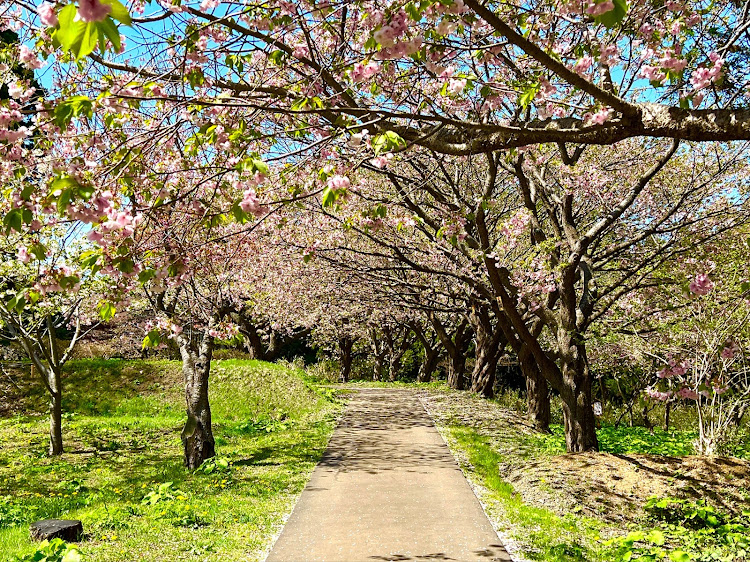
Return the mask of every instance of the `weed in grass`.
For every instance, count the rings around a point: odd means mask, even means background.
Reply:
[[[69,545],[59,538],[57,538],[50,541],[44,540],[34,552],[26,556],[15,558],[20,562],[81,562],[81,555],[77,548],[73,545]]]

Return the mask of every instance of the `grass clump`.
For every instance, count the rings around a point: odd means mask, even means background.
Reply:
[[[83,520],[85,537],[78,547],[85,561],[123,562],[141,559],[156,562],[179,560],[213,561],[261,559],[269,543],[324,450],[334,424],[338,403],[303,380],[296,371],[258,361],[218,360],[212,370],[210,393],[218,457],[192,473],[183,467],[180,431],[185,418],[180,363],[161,361],[83,360],[70,363],[64,383],[68,410],[63,425],[66,453],[54,459],[46,456],[47,420],[42,407],[39,414],[29,411],[0,421],[0,549],[2,561],[32,555],[40,545],[29,542],[28,523],[41,518],[74,518]]]

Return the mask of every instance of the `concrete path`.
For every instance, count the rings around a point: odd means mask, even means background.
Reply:
[[[324,561],[328,562],[456,560],[511,561],[479,503],[438,432],[412,390],[364,389],[352,397],[321,461],[314,471],[283,531],[268,557],[267,562]]]

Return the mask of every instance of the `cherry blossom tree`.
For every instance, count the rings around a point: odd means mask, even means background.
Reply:
[[[388,178],[421,232],[440,240],[440,251],[379,252],[378,259],[397,259],[417,271],[460,281],[468,286],[466,314],[473,323],[475,340],[489,347],[502,340],[526,363],[526,378],[541,374],[530,388],[556,387],[565,405],[568,450],[596,449],[585,334],[607,307],[647,279],[653,264],[672,255],[673,239],[694,224],[690,211],[704,217],[743,209],[726,191],[713,200],[702,189],[686,189],[672,201],[660,174],[672,162],[689,162],[678,185],[700,185],[724,172],[735,148],[718,147],[723,160],[715,166],[703,166],[712,145],[691,145],[695,160],[678,144],[750,139],[746,63],[750,14],[735,2],[714,2],[709,9],[687,1],[655,6],[648,2],[532,2],[520,10],[515,4],[472,0],[378,3],[367,1],[318,4],[271,2],[259,6],[213,0],[155,5],[135,17],[117,0],[86,0],[77,4],[46,4],[40,10],[16,0],[3,12],[4,25],[19,27],[21,44],[6,50],[6,56],[33,69],[52,61],[55,91],[37,105],[39,134],[62,136],[70,156],[81,159],[75,170],[59,165],[46,200],[70,216],[93,224],[94,237],[106,230],[127,233],[143,215],[196,199],[195,226],[233,216],[239,224],[263,214],[261,201],[285,203],[320,194],[324,208],[343,202],[364,164],[383,169],[402,157],[451,161],[451,173],[470,163],[458,181],[440,178],[450,197],[436,196],[422,178],[435,176],[430,167],[413,170],[406,198],[399,192],[400,170]],[[133,247],[117,243],[104,252],[105,269],[138,270]],[[483,353],[472,384],[487,390],[494,353]],[[358,231],[377,229],[380,210],[373,207]],[[634,265],[621,272],[616,265],[630,257]],[[21,109],[8,108],[17,123]]]
[[[734,247],[737,237],[729,236],[717,241],[705,251],[684,260],[665,277],[673,281],[659,291],[665,300],[669,299],[670,307],[649,322],[653,330],[636,333],[634,345],[655,359],[656,368],[652,371],[651,383],[643,393],[654,403],[683,403],[697,410],[698,437],[695,449],[701,454],[716,454],[722,451],[733,428],[739,425],[750,404],[750,381],[746,355],[749,330],[748,292],[750,285],[745,254],[746,242]]]
[[[101,295],[118,290],[80,267],[79,258],[85,249],[73,227],[35,225],[30,231],[18,232],[9,227],[0,237],[0,246],[3,256],[0,272],[0,330],[4,338],[21,348],[49,394],[49,455],[63,454],[62,419],[62,369],[70,358],[78,342],[102,319],[110,319],[112,312],[111,306]],[[69,338],[61,339],[60,332],[69,332]]]

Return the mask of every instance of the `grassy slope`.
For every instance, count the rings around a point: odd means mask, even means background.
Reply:
[[[87,536],[81,547],[87,561],[257,560],[262,556],[324,449],[333,426],[336,403],[304,383],[299,372],[260,362],[227,360],[214,364],[210,391],[218,454],[232,463],[229,469],[208,474],[190,473],[183,468],[179,435],[184,414],[179,364],[172,362],[138,362],[85,360],[70,365],[65,382],[65,412],[64,433],[67,454],[55,459],[45,457],[47,421],[43,415],[23,415],[0,420],[0,559],[7,560],[34,550],[28,539],[28,521],[56,516],[82,519]],[[167,482],[174,483],[155,505],[142,505],[143,496]],[[31,389],[29,403],[43,412],[42,391]]]

